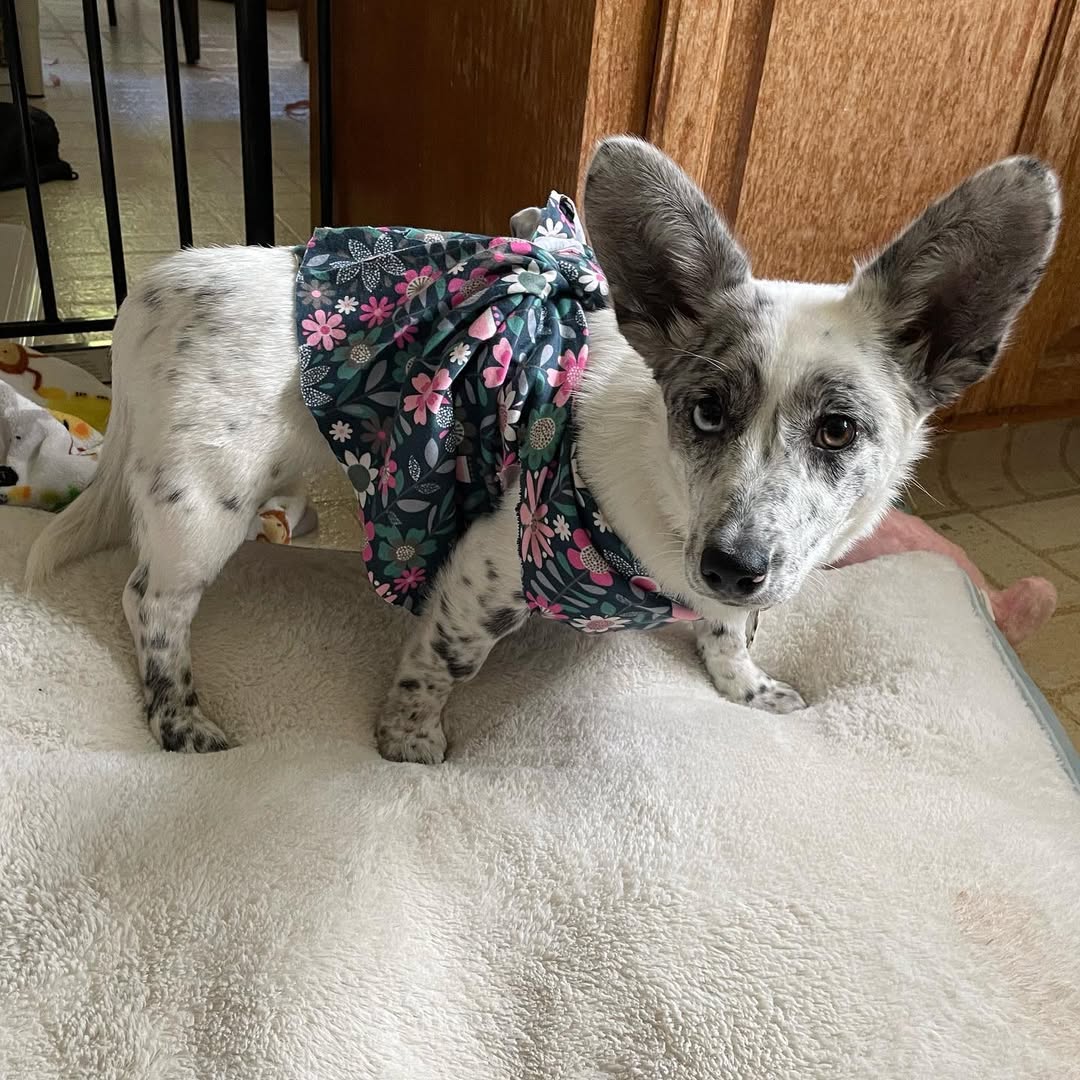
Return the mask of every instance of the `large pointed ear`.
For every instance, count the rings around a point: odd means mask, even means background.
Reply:
[[[928,410],[948,402],[991,371],[1014,320],[1040,281],[1054,246],[1061,211],[1056,176],[1045,164],[1028,157],[1013,157],[982,169],[927,209],[878,256],[856,274],[851,296],[869,311],[882,330],[887,346],[894,352],[921,405]]]
[[[621,329],[636,346],[641,335],[669,334],[672,322],[679,317],[699,322],[707,313],[712,296],[749,278],[749,261],[703,193],[673,161],[654,146],[631,136],[615,136],[600,141],[588,167],[584,198],[584,221],[591,244],[610,283],[612,301]]]

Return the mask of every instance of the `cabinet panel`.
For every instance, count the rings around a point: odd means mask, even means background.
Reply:
[[[1047,160],[1059,173],[1063,196],[1063,212],[1057,249],[1041,286],[1020,319],[1007,357],[997,374],[966,397],[957,411],[962,414],[1053,407],[1080,414],[1080,20],[1073,0],[1060,3],[1018,148]]]
[[[979,166],[1014,151],[1055,4],[1053,0],[962,0],[947,4],[931,0],[911,0],[903,4],[867,3],[863,0],[833,0],[829,4],[776,0],[736,221],[759,274],[842,281],[851,274],[852,258],[883,242],[927,201]]]
[[[502,233],[514,211],[543,200],[552,188],[576,191],[588,140],[611,131],[644,131],[660,0],[472,0],[467,4],[403,4],[353,0],[332,6],[335,218],[337,222],[402,224]]]

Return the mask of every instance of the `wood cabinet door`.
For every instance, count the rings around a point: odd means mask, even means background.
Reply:
[[[928,202],[980,166],[1024,148],[1040,153],[1075,183],[1076,109],[1080,109],[1075,30],[1067,32],[1073,0],[908,0],[904,3],[870,3],[865,0],[721,0],[668,0],[662,25],[648,134],[685,166],[733,221],[760,276],[830,281],[848,279],[855,261],[884,243]],[[1046,319],[1037,327],[1026,319],[994,382],[960,405],[963,411],[1026,405],[1043,339],[1068,330],[1055,297],[1076,281],[1075,250],[1064,244],[1039,298]],[[1047,77],[1047,61],[1055,44],[1067,59],[1072,56],[1071,89]],[[1032,103],[1053,120],[1034,122]]]
[[[552,188],[569,193],[576,191],[590,144],[607,131],[644,131],[661,0],[471,0],[467,3],[399,3],[380,0],[350,0],[331,6],[334,224],[371,223],[468,230],[497,235],[505,231],[513,212],[544,201]],[[318,144],[313,149],[313,169],[318,160]]]
[[[959,404],[958,421],[991,410],[1028,410],[1032,416],[1050,412],[1080,416],[1080,12],[1072,1],[1060,3],[1020,138],[1019,149],[1049,161],[1059,171],[1064,205],[1057,250],[1040,288],[1021,317],[1008,357],[994,377],[975,389]]]

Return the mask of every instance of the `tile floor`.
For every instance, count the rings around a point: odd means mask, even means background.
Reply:
[[[1040,575],[1052,581],[1059,594],[1059,607],[1048,625],[1019,649],[1026,668],[1050,701],[1078,749],[1080,745],[1080,419],[1053,421],[943,436],[917,477],[923,489],[913,487],[908,494],[917,512],[952,541],[963,547],[993,585],[1002,587],[1023,576]]]
[[[40,33],[47,96],[32,102],[55,118],[61,137],[60,153],[80,175],[77,181],[46,183],[42,188],[61,315],[87,317],[110,315],[115,311],[80,0],[40,0]],[[178,245],[158,0],[117,0],[118,26],[110,29],[101,3],[102,39],[126,259],[130,281]],[[201,0],[201,61],[197,67],[180,66],[195,240],[199,244],[243,242],[243,209],[238,102],[236,84],[235,9],[220,0]],[[310,235],[308,119],[285,116],[285,104],[308,97],[308,66],[299,59],[296,12],[269,12],[274,197],[278,242],[294,243]],[[0,222],[28,223],[24,191],[0,192]],[[107,340],[108,335],[96,335],[90,340]]]

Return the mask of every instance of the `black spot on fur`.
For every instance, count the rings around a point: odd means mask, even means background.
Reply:
[[[241,512],[241,502],[238,496],[233,495],[220,499],[220,505],[226,510],[235,513]]]
[[[278,479],[281,474],[282,470],[281,464],[276,464],[271,468],[270,475],[271,479]]]
[[[155,659],[151,657],[146,661],[144,679],[144,687],[147,699],[147,706],[148,716],[152,716],[160,710],[168,701],[176,688],[172,680]]]
[[[143,290],[142,299],[143,303],[151,309],[156,309],[161,305],[162,299],[161,290],[155,287],[148,287]]]
[[[182,678],[183,685],[186,687],[190,687],[192,683],[192,672],[190,668],[186,668],[183,673]]]
[[[199,705],[199,699],[197,694],[193,689],[186,694],[184,701],[184,706],[191,708]]]
[[[179,337],[176,342],[176,350],[179,352],[185,352],[191,349],[193,345],[192,339],[188,336],[184,335]]]
[[[727,632],[725,626],[721,625],[715,625],[712,629],[712,635],[717,638],[725,636]]]
[[[137,568],[135,573],[129,581],[129,587],[141,598],[145,596],[147,588],[148,570],[147,565],[142,565]]]
[[[226,428],[227,432],[231,433],[235,433],[239,427],[239,423],[234,420],[230,420],[226,422]]]
[[[398,685],[401,689],[408,691],[416,691],[420,689],[420,684],[416,679],[408,678],[406,679],[399,680]]]
[[[439,626],[436,639],[432,646],[434,651],[444,662],[451,677],[456,680],[470,677],[476,670],[476,665],[464,658],[459,657],[454,647],[454,642],[448,637],[443,629]]]
[[[492,559],[485,559],[485,565],[488,581],[493,582],[497,580],[499,576],[496,565]]]
[[[466,588],[471,588],[473,584],[471,579],[467,576],[463,575],[462,580],[462,585]]]
[[[492,637],[499,638],[505,635],[515,628],[523,615],[518,608],[503,607],[495,610],[484,622],[484,628]]]
[[[167,634],[163,631],[158,631],[149,638],[149,648],[160,650],[168,648],[169,642]]]
[[[748,704],[752,702],[756,696],[754,690],[747,690],[744,695],[744,702]]]
[[[183,490],[178,488],[170,491],[166,496],[165,501],[170,504],[174,504],[180,501],[183,496]]]

